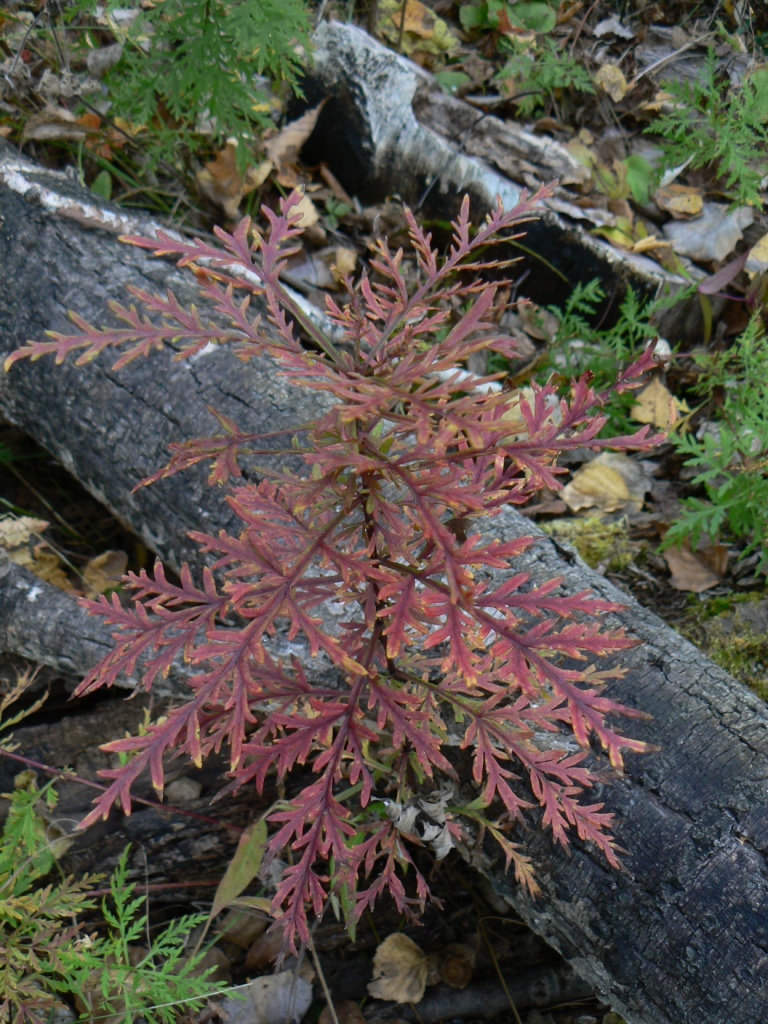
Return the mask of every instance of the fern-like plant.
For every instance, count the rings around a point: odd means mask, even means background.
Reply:
[[[263,449],[303,456],[305,475],[267,470],[260,483],[237,483],[227,497],[243,525],[240,535],[195,536],[214,562],[198,586],[186,567],[175,584],[161,570],[128,578],[137,605],[124,609],[117,598],[90,606],[119,629],[115,650],[81,683],[78,694],[89,693],[140,667],[146,688],[181,654],[194,666],[192,697],[140,736],[112,742],[106,749],[131,756],[124,765],[102,773],[112,781],[83,825],[107,814],[118,799],[129,813],[132,785],[147,768],[157,791],[163,791],[163,756],[176,749],[199,763],[214,750],[228,746],[233,785],[263,787],[270,774],[280,780],[301,765],[310,778],[288,804],[274,811],[266,861],[292,849],[273,902],[289,945],[309,939],[307,909],[320,914],[332,890],[357,918],[387,888],[406,915],[429,894],[394,821],[374,816],[355,825],[340,792],[356,787],[363,815],[374,793],[389,791],[401,806],[423,785],[456,777],[445,741],[467,749],[483,805],[502,816],[493,826],[521,883],[535,889],[530,862],[503,833],[535,802],[542,808],[541,824],[566,846],[571,832],[598,845],[612,865],[618,862],[609,813],[581,798],[593,781],[584,757],[556,739],[563,729],[585,747],[596,738],[619,769],[623,750],[644,751],[644,744],[615,730],[608,716],[637,714],[600,693],[604,680],[622,670],[600,671],[590,660],[634,646],[622,630],[602,628],[595,617],[616,607],[587,593],[558,595],[558,578],[534,587],[524,571],[500,577],[535,540],[484,540],[474,524],[511,503],[522,504],[541,487],[559,488],[558,452],[578,447],[646,449],[657,442],[647,429],[606,442],[598,439],[609,391],[594,392],[587,375],[573,385],[570,400],[557,400],[554,384],[533,387],[533,401],[487,389],[488,380],[461,373],[460,366],[474,351],[489,350],[512,356],[516,343],[497,328],[496,288],[482,275],[501,266],[487,251],[534,214],[546,188],[508,212],[500,204],[474,232],[465,198],[444,259],[408,210],[405,215],[418,266],[418,285],[410,292],[402,270],[403,255],[379,239],[371,268],[343,308],[328,298],[328,314],[344,339],[335,343],[306,318],[279,280],[288,259],[297,252],[299,193],[282,202],[279,213],[264,209],[271,230],[264,238],[246,218],[233,234],[216,231],[221,247],[169,237],[127,240],[194,269],[201,292],[229,323],[224,327],[180,306],[176,298],[132,290],[149,315],[114,304],[123,327],[100,329],[73,315],[80,333],[31,343],[8,360],[52,354],[87,361],[106,349],[122,351],[117,365],[170,344],[183,359],[213,343],[232,345],[241,359],[267,354],[290,383],[330,395],[336,404],[283,448],[270,436],[249,435],[221,416],[223,434],[177,445],[166,475],[210,459],[212,484],[239,478],[238,452]],[[337,686],[311,684],[300,668],[273,661],[264,641],[287,621],[291,639],[303,634],[313,655],[330,660],[338,674]],[[614,392],[634,387],[654,362],[651,349],[619,377]],[[348,610],[347,620],[335,631],[317,614],[328,600]],[[260,298],[273,329],[265,331],[249,306],[253,295]],[[408,895],[397,868],[411,865],[416,895]],[[530,797],[516,785],[527,775]]]
[[[756,573],[768,573],[768,357],[764,327],[760,313],[756,313],[747,328],[730,349],[718,356],[704,355],[698,360],[702,369],[698,390],[710,398],[719,391],[723,398],[716,419],[700,432],[673,436],[673,442],[687,465],[699,471],[690,483],[703,487],[706,496],[685,498],[683,513],[671,526],[665,537],[665,547],[688,540],[695,546],[704,535],[716,540],[724,533],[743,543],[742,558],[758,552]]]
[[[728,193],[734,203],[762,206],[762,181],[765,176],[763,156],[768,140],[768,71],[764,68],[752,72],[741,85],[726,91],[720,80],[717,54],[710,48],[701,78],[691,82],[668,81],[664,87],[673,98],[671,109],[652,122],[646,131],[663,137],[663,170],[687,162],[694,168],[712,167],[723,180]]]
[[[161,3],[141,5],[138,15],[126,27],[113,16],[124,5],[121,0],[107,0],[100,15],[111,25],[123,47],[122,57],[106,77],[113,113],[132,125],[131,132],[139,132],[153,161],[164,158],[176,163],[180,143],[204,129],[218,143],[230,136],[245,144],[258,132],[272,125],[270,103],[263,79],[286,83],[298,93],[298,81],[310,48],[310,18],[305,0],[165,0]],[[96,7],[94,0],[77,0],[65,15],[68,21],[83,13],[92,14]],[[242,160],[248,159],[243,144],[237,151]]]

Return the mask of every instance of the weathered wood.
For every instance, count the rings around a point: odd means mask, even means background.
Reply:
[[[572,553],[543,537],[523,563],[537,581],[564,574],[567,592],[590,586],[627,606],[616,618],[646,644],[623,659],[630,671],[608,689],[612,696],[651,713],[654,721],[635,726],[634,733],[661,746],[661,753],[629,759],[626,776],[597,794],[618,817],[618,838],[628,852],[623,873],[612,872],[595,852],[576,843],[571,857],[536,830],[520,837],[536,861],[545,897],[533,903],[515,889],[501,869],[488,870],[494,882],[527,921],[568,959],[631,1024],[748,1024],[768,1019],[765,979],[768,966],[768,802],[768,714],[763,704],[653,615],[584,566]],[[314,397],[287,390],[264,363],[244,367],[219,350],[189,366],[158,357],[113,374],[102,359],[84,367],[20,364],[0,380],[0,411],[34,435],[173,565],[188,557],[199,563],[185,530],[231,525],[221,494],[207,494],[200,474],[131,494],[130,487],[164,461],[164,443],[211,430],[205,403],[216,405],[251,430],[308,417]],[[31,188],[24,197],[8,172],[8,150],[0,157],[0,356],[48,328],[62,329],[67,306],[97,320],[107,298],[120,298],[126,280],[160,289],[170,283],[185,295],[174,268],[117,245],[113,235],[93,223],[102,215],[94,204],[84,223],[44,205]],[[487,532],[508,537],[535,529],[512,510],[493,520]],[[49,189],[62,188],[58,177],[23,171]],[[82,206],[91,200],[72,188],[70,204]]]
[[[499,194],[509,207],[516,203],[522,190],[559,178],[562,186],[580,180],[580,167],[568,151],[551,137],[533,135],[511,121],[505,121],[446,94],[427,71],[383,45],[352,24],[324,22],[315,35],[316,54],[305,88],[310,104],[327,99],[307,148],[310,163],[326,162],[349,192],[375,200],[394,193],[426,215],[443,220],[456,209],[465,192],[472,197],[474,211],[488,211]],[[525,295],[544,305],[563,301],[576,284],[600,278],[610,299],[603,312],[614,317],[627,286],[646,296],[687,286],[688,280],[670,273],[649,257],[620,250],[592,234],[575,204],[578,194],[560,187],[539,221],[529,227],[525,244],[533,258],[520,251],[519,272],[525,274]],[[690,300],[668,309],[658,323],[659,332],[675,341],[696,340],[702,335],[699,303]],[[685,260],[686,273],[694,280],[704,274],[696,265]]]

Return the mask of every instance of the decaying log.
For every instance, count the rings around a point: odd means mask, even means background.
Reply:
[[[81,677],[110,651],[112,629],[104,626],[102,621],[85,613],[71,596],[34,576],[31,572],[13,563],[4,552],[0,552],[0,649],[49,666],[65,676]]]
[[[628,286],[641,295],[654,296],[667,288],[673,292],[704,275],[702,269],[685,260],[689,280],[669,273],[645,255],[621,251],[591,233],[590,217],[574,203],[578,196],[566,187],[584,180],[584,171],[568,150],[551,137],[538,136],[446,94],[428,72],[375,40],[354,25],[337,22],[324,22],[315,34],[316,54],[305,88],[309,104],[327,99],[306,150],[310,164],[327,163],[349,192],[374,201],[393,193],[426,215],[445,220],[447,212],[453,215],[463,193],[471,194],[474,210],[489,210],[498,194],[509,207],[517,202],[523,187],[533,188],[559,178],[561,185],[536,224],[529,226],[525,244],[532,258],[518,252],[526,296],[545,305],[564,300],[576,284],[600,278],[610,299],[605,312],[613,316]],[[661,335],[676,341],[699,339],[702,321],[698,302],[688,301],[668,309],[657,323]]]
[[[654,720],[634,726],[635,734],[661,747],[659,754],[629,758],[625,777],[602,787],[597,795],[618,817],[618,838],[627,851],[624,872],[612,872],[594,851],[576,842],[570,856],[537,830],[519,837],[536,861],[544,896],[534,903],[518,891],[499,867],[486,868],[495,885],[525,918],[632,1024],[749,1024],[768,1019],[765,979],[768,966],[768,802],[768,711],[756,698],[653,615],[582,564],[572,552],[543,537],[521,564],[537,581],[562,574],[566,592],[591,587],[612,600],[625,600],[626,608],[614,617],[645,643],[623,659],[629,672],[609,687],[609,695],[652,714]],[[102,358],[86,366],[21,363],[0,379],[0,412],[35,436],[172,565],[197,556],[185,533],[190,528],[213,530],[232,524],[221,494],[207,493],[201,473],[131,494],[137,480],[163,463],[165,443],[211,431],[205,404],[215,405],[251,431],[309,418],[315,398],[283,386],[266,361],[244,367],[218,349],[189,365],[155,357],[114,374]],[[100,322],[107,298],[122,298],[126,280],[159,290],[171,284],[183,298],[187,293],[173,267],[118,245],[102,207],[55,175],[27,169],[5,148],[0,155],[0,357],[47,329],[66,329],[65,308]],[[492,520],[485,532],[509,538],[535,529],[512,510]]]

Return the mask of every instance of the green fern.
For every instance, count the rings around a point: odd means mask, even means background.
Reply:
[[[646,131],[663,136],[663,169],[675,167],[689,160],[692,168],[714,167],[735,204],[762,205],[761,182],[765,174],[764,155],[768,140],[768,71],[762,68],[747,77],[740,88],[725,92],[719,80],[718,59],[714,50],[710,48],[701,78],[693,83],[672,81],[664,85],[675,101],[672,109],[655,120]]]
[[[180,147],[202,130],[212,135],[215,144],[231,137],[244,144],[271,124],[269,96],[263,77],[286,84],[299,93],[299,79],[310,45],[310,23],[308,9],[303,0],[163,0],[142,10],[125,34],[123,55],[106,79],[112,103],[112,114],[147,130],[145,134],[153,164],[162,158],[176,164]],[[95,0],[80,0],[68,14],[69,20],[95,9]],[[116,9],[126,6],[121,0],[108,0],[104,11],[108,20]],[[242,161],[247,159],[243,144],[237,150]]]
[[[552,100],[556,92],[563,90],[577,91],[587,95],[595,92],[588,72],[574,57],[567,53],[557,41],[550,38],[544,38],[537,46],[536,54],[527,51],[513,53],[497,76],[500,82],[513,77],[522,85],[519,91],[526,93],[518,98],[517,105],[523,116],[531,116],[538,109],[543,108],[548,98]]]
[[[172,1024],[177,1015],[176,1006],[188,1011],[198,1009],[217,987],[206,979],[213,967],[196,976],[205,951],[189,957],[186,945],[190,933],[208,919],[206,914],[190,914],[174,920],[160,933],[152,936],[151,950],[137,963],[131,949],[145,941],[148,927],[145,896],[135,896],[136,885],[128,882],[128,848],[123,853],[112,877],[110,897],[102,902],[102,914],[108,927],[108,935],[95,939],[90,951],[93,964],[82,967],[68,981],[76,991],[89,992],[86,1003],[100,1014],[118,1013],[127,1024],[139,1017],[150,1023]]]
[[[186,940],[190,932],[207,918],[202,914],[181,917],[152,939],[152,950],[138,963],[132,962],[131,944],[143,942],[147,929],[144,896],[134,897],[135,886],[127,881],[127,849],[123,854],[111,880],[110,897],[103,901],[102,911],[107,927],[105,935],[87,934],[77,918],[96,907],[93,890],[103,876],[68,877],[54,883],[47,879],[56,865],[56,844],[63,840],[50,837],[46,822],[58,799],[51,783],[38,790],[34,772],[23,772],[17,777],[14,793],[5,795],[11,802],[0,843],[0,1024],[44,1024],[61,997],[74,997],[99,1014],[119,1013],[128,1024],[139,1015],[150,1024],[170,1024],[175,1018],[174,1003],[193,1009],[215,990],[204,974],[194,977],[204,952],[187,959]]]
[[[704,371],[698,390],[710,397],[717,388],[725,397],[714,428],[697,435],[689,434],[671,437],[687,466],[699,469],[691,484],[704,488],[706,498],[689,498],[684,502],[685,510],[680,519],[672,525],[665,538],[666,547],[689,540],[694,547],[704,534],[715,540],[724,530],[737,540],[747,541],[741,557],[760,552],[756,573],[768,573],[768,351],[762,319],[756,314],[746,330],[730,350],[718,356],[700,357],[699,362]]]

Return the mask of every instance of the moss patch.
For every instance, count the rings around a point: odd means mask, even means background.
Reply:
[[[728,602],[728,609],[714,615],[716,600],[698,606],[696,617],[692,616],[688,624],[683,626],[681,631],[705,650],[711,659],[747,686],[762,699],[768,701],[768,599],[761,595],[736,595],[727,598],[717,599],[719,603]],[[702,620],[707,622],[706,629],[701,628]]]
[[[586,563],[592,568],[600,571],[620,572],[633,561],[633,553],[629,542],[627,520],[623,519],[609,523],[596,516],[584,518],[560,519],[542,525],[542,529],[548,534],[573,545]]]

